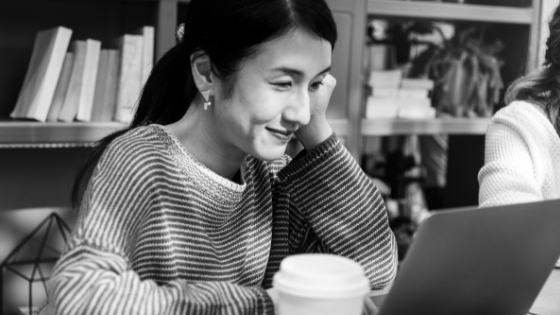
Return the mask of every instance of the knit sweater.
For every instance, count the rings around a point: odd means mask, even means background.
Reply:
[[[272,277],[285,256],[300,253],[331,253],[351,258],[363,266],[372,288],[381,288],[392,282],[396,274],[397,258],[394,237],[390,229],[383,200],[376,188],[334,135],[309,152],[303,152],[292,161],[287,155],[273,162],[265,162],[253,157],[247,157],[240,169],[241,184],[237,184],[217,175],[194,158],[168,129],[162,126],[152,125],[137,128],[114,140],[98,162],[84,196],[77,223],[64,253],[55,266],[48,288],[48,303],[40,314],[274,314],[273,303],[264,289],[272,287]]]
[[[485,148],[485,163],[478,176],[480,186],[479,197],[479,206],[484,207],[560,198],[560,139],[553,126],[541,108],[533,104],[522,101],[516,101],[498,111],[493,117],[486,133]]]

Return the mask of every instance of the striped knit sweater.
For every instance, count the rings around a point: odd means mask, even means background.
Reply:
[[[303,152],[292,161],[286,156],[274,162],[265,162],[248,156],[240,168],[241,184],[236,184],[217,175],[195,159],[164,126],[152,125],[137,128],[113,141],[97,164],[83,199],[77,223],[64,253],[57,263],[48,286],[48,302],[40,314],[274,314],[273,303],[264,289],[271,287],[273,274],[279,269],[280,261],[289,254],[323,252],[346,256],[362,264],[373,288],[383,288],[395,278],[397,263],[395,241],[389,227],[384,203],[378,191],[334,135],[310,152]]]

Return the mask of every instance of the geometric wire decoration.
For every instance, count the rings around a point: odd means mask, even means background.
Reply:
[[[57,250],[54,244],[49,244],[48,240],[52,240],[52,238],[58,236],[49,232],[58,228],[59,236],[61,236],[65,245],[67,242],[67,235],[69,235],[71,230],[55,211],[46,218],[28,235],[24,238],[21,242],[7,257],[0,266],[0,313],[2,313],[4,305],[3,300],[4,276],[4,269],[15,274],[29,282],[29,304],[28,313],[32,314],[32,299],[33,295],[32,288],[34,282],[42,282],[45,292],[47,291],[46,282],[50,276],[45,274],[42,266],[46,264],[51,264],[56,262],[61,255],[61,251]],[[30,257],[20,257],[23,251],[26,246],[35,245],[33,241],[39,240],[40,246],[32,250],[37,252]],[[17,269],[19,266],[32,266],[30,275],[25,275],[22,271]],[[54,224],[57,228],[52,228]]]

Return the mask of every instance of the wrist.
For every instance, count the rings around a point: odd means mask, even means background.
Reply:
[[[307,125],[301,128],[296,132],[296,136],[306,150],[309,151],[313,149],[318,145],[326,140],[332,135],[333,131],[326,118],[322,119],[313,120]]]

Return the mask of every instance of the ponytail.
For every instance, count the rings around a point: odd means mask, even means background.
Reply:
[[[337,29],[331,12],[325,0],[190,0],[183,28],[176,33],[178,44],[167,52],[155,65],[142,91],[134,117],[130,125],[96,142],[92,153],[77,174],[72,191],[71,200],[74,207],[79,206],[81,197],[94,168],[105,149],[114,139],[137,127],[153,124],[168,125],[179,121],[185,114],[198,92],[193,79],[191,65],[191,55],[198,52],[208,55],[213,73],[221,82],[222,99],[228,98],[232,93],[236,75],[245,60],[256,53],[262,44],[296,29],[300,29],[327,41],[334,47],[337,39]]]

